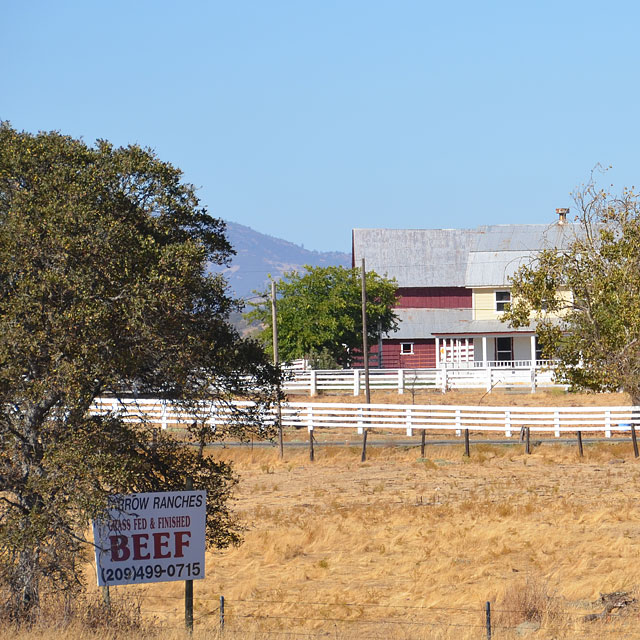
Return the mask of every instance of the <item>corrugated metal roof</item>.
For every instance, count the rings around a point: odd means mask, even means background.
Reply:
[[[367,269],[396,279],[399,286],[410,287],[481,286],[500,286],[508,284],[508,279],[520,265],[530,261],[533,255],[544,248],[561,248],[574,238],[579,229],[576,224],[554,224],[548,225],[539,224],[527,225],[500,225],[482,226],[475,229],[353,229],[353,248],[356,267],[365,258]]]
[[[388,334],[387,338],[398,339],[414,339],[435,337],[435,335],[470,335],[478,333],[530,333],[534,327],[523,327],[516,330],[497,320],[472,320],[472,309],[457,310],[445,309],[395,309],[399,322],[398,331]]]
[[[567,242],[575,237],[576,225],[555,223],[550,225],[538,224],[523,224],[482,226],[477,229],[476,241],[472,249],[474,251],[513,251],[522,252],[539,251],[546,248],[559,248],[565,246]]]
[[[356,266],[360,266],[361,258],[365,258],[367,270],[375,270],[378,274],[395,278],[401,286],[464,286],[467,260],[476,230],[442,229],[422,229],[410,230],[388,229],[354,229],[354,257]]]
[[[534,251],[519,252],[515,251],[502,251],[498,252],[478,251],[469,253],[467,265],[465,283],[466,287],[500,286],[508,284],[510,279],[520,266],[531,263],[536,255]]]

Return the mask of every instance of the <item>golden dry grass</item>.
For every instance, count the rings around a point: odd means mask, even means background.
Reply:
[[[422,404],[508,406],[613,406],[630,404],[630,397],[623,393],[569,393],[560,388],[540,388],[533,394],[523,388],[508,390],[499,388],[488,393],[480,389],[457,390],[444,393],[434,390],[418,390],[413,397],[408,389],[402,394],[392,391],[372,390],[371,395],[371,402],[375,404]],[[339,402],[356,404],[365,402],[363,393],[356,397],[343,392],[328,392],[324,391],[312,397],[307,394],[289,394],[288,400],[292,402]]]
[[[484,607],[487,600],[493,605],[494,638],[516,638],[514,627],[528,617],[524,610],[535,605],[535,619],[542,627],[531,638],[640,638],[637,608],[594,622],[582,622],[583,615],[601,610],[593,604],[601,592],[634,591],[640,586],[637,563],[640,552],[640,463],[634,459],[630,443],[585,445],[585,458],[578,458],[575,446],[541,445],[525,456],[522,446],[472,445],[471,459],[463,458],[463,446],[427,446],[426,459],[419,459],[419,447],[371,447],[366,464],[360,462],[360,448],[355,446],[318,447],[312,464],[305,449],[287,449],[281,462],[275,449],[228,448],[212,454],[233,462],[240,477],[234,508],[246,529],[244,543],[237,548],[207,554],[207,579],[195,582],[196,638],[218,638],[219,595],[226,596],[227,626],[224,637],[261,639],[298,637],[343,639],[370,638],[408,639],[418,638],[467,639],[484,637]],[[155,619],[157,638],[182,638],[183,583],[161,583],[142,587],[121,587],[111,590],[114,599],[138,596],[145,619]],[[578,397],[554,394],[515,397],[555,404]],[[84,636],[73,628],[54,633],[62,640],[90,637],[102,640],[110,635]],[[619,396],[591,396],[596,404],[626,404]],[[0,640],[28,637],[11,631],[3,631]],[[34,628],[29,638],[52,637]],[[438,404],[453,396],[434,396]]]
[[[359,463],[359,452],[352,448],[319,448],[317,461],[310,464],[304,451],[288,452],[281,463],[273,450],[226,450],[217,454],[234,462],[242,477],[235,507],[246,527],[245,543],[238,548],[208,554],[207,580],[195,583],[197,627],[202,631],[217,629],[219,595],[226,596],[228,631],[244,630],[240,637],[280,637],[275,635],[253,636],[250,630],[327,634],[341,638],[482,638],[484,602],[492,601],[495,619],[514,627],[521,613],[504,619],[506,595],[526,579],[544,583],[552,597],[542,619],[543,628],[535,637],[573,638],[606,635],[629,624],[629,617],[583,624],[580,616],[597,610],[590,604],[602,592],[635,589],[639,581],[636,563],[640,550],[639,464],[633,459],[630,444],[587,446],[585,458],[578,459],[574,448],[542,445],[527,457],[519,447],[474,446],[471,459],[463,459],[461,447],[431,448],[428,460],[418,460],[415,449],[372,448],[367,463]],[[178,628],[182,617],[182,584],[163,583],[142,588],[142,612]],[[507,628],[498,637],[516,637]],[[135,588],[123,587],[115,591],[131,593]]]

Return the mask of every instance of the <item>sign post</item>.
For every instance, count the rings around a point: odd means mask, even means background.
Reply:
[[[205,545],[206,491],[183,491],[118,495],[110,497],[108,508],[103,518],[94,521],[93,526],[98,585],[106,587],[116,585],[149,583],[153,582],[203,579],[205,572]]]
[[[185,628],[191,635],[193,631],[193,580],[188,578],[185,582]],[[193,482],[191,477],[188,477],[186,483],[186,490],[193,490]]]

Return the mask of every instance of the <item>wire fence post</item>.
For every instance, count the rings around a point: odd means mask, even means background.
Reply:
[[[486,628],[487,640],[491,640],[492,636],[491,623],[491,608],[490,603],[488,600],[486,603]]]
[[[469,434],[469,430],[470,429],[466,428],[464,433],[465,445],[465,454],[463,454],[467,457],[470,457],[470,445]]]
[[[224,596],[220,595],[220,604],[219,608],[220,616],[220,632],[224,632],[225,618],[225,601]]]
[[[580,430],[578,430],[577,433],[578,444],[579,456],[582,457],[584,456],[583,449],[582,434]]]
[[[639,453],[638,448],[636,432],[635,427],[635,425],[632,421],[631,426],[631,433],[635,459],[639,457]]]

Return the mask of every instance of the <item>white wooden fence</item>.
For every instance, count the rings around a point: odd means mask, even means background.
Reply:
[[[448,390],[480,388],[489,391],[495,388],[516,387],[534,391],[539,387],[565,387],[555,382],[552,369],[527,366],[497,367],[480,367],[476,366],[462,367],[458,365],[454,367],[445,367],[429,369],[369,369],[370,389],[385,390],[396,390],[400,394],[414,390],[434,389],[444,392]],[[307,393],[312,397],[320,391],[350,391],[356,397],[365,391],[364,369],[346,369],[344,370],[303,370],[289,371],[284,390],[290,393]]]
[[[504,433],[507,438],[519,433],[522,427],[529,427],[531,433],[553,433],[557,438],[563,433],[603,433],[605,437],[611,437],[612,433],[625,433],[630,431],[631,424],[640,425],[640,407],[623,406],[613,407],[499,407],[475,406],[419,405],[325,403],[284,403],[281,410],[283,426],[311,431],[318,429],[352,429],[361,434],[365,428],[394,431],[403,430],[409,437],[416,431],[454,431],[459,436],[463,430]],[[237,417],[237,411],[255,404],[240,401],[229,405],[202,404],[195,412],[186,413],[179,406],[157,399],[144,399],[119,401],[112,398],[101,398],[96,400],[91,412],[98,414],[117,412],[127,421],[147,421],[160,427],[183,427],[197,419],[212,425],[222,425]],[[276,412],[267,412],[263,414],[264,424],[274,424]]]

